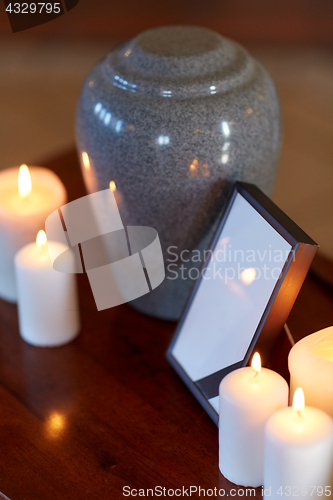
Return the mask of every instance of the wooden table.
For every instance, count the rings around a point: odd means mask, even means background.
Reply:
[[[87,499],[122,499],[124,485],[139,490],[158,486],[172,489],[195,486],[207,489],[224,488],[227,495],[234,486],[218,472],[218,433],[216,427],[168,364],[164,356],[176,323],[156,320],[138,313],[127,304],[99,312],[96,308],[86,275],[79,275],[79,283],[82,329],[78,338],[67,346],[50,349],[36,348],[25,343],[19,336],[16,306],[0,301],[0,492],[12,500]],[[333,293],[309,274],[287,322],[296,339],[322,328],[333,324]],[[70,200],[85,195],[75,151],[72,151],[49,162],[46,166],[53,169],[62,179],[68,190]],[[257,488],[255,498],[261,498],[261,489]],[[236,492],[234,498],[245,496]]]

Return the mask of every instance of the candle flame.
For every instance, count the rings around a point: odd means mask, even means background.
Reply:
[[[114,181],[112,180],[111,182],[110,180],[109,187],[114,193],[116,190],[116,185]]]
[[[32,189],[31,178],[29,170],[27,166],[28,165],[22,164],[20,167],[19,171],[18,180],[18,187],[19,195],[21,198],[25,198],[31,193]]]
[[[47,241],[47,239],[45,231],[41,230],[40,230],[37,235],[36,239],[36,243],[37,247],[41,248],[44,247]]]
[[[89,157],[87,153],[87,152],[83,151],[85,152],[82,152],[82,159],[84,167],[86,170],[90,170],[90,162]]]
[[[257,351],[253,356],[251,364],[252,369],[255,373],[255,377],[260,372],[261,368],[261,358],[259,353]]]
[[[293,398],[293,403],[292,405],[295,410],[296,410],[299,414],[301,410],[304,409],[305,403],[304,393],[302,389],[300,387],[296,389]]]

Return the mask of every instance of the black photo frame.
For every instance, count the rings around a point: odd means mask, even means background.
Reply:
[[[200,272],[186,305],[182,316],[166,354],[167,359],[216,424],[218,421],[218,388],[223,377],[235,369],[247,365],[254,349],[259,350],[263,365],[266,364],[294,303],[318,248],[317,244],[258,188],[252,184],[236,182],[226,209],[220,222]],[[241,268],[237,260],[255,254],[257,250],[262,268],[252,266]],[[222,261],[217,258],[219,251],[222,256],[229,255],[229,261],[225,261],[213,270],[213,264]],[[228,283],[226,278],[227,270],[234,270],[234,278]],[[265,240],[269,253],[264,253]],[[276,255],[282,255],[278,265]],[[243,248],[237,250],[237,244]],[[227,262],[231,267],[223,266]],[[263,272],[265,265],[268,272]],[[272,262],[269,267],[266,261]],[[253,246],[252,251],[247,245]],[[221,280],[216,282],[216,276]],[[275,255],[273,264],[273,250]]]

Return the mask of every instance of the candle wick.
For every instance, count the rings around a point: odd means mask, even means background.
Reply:
[[[254,375],[253,378],[255,379],[257,377],[259,372],[255,370],[252,371],[254,371]]]
[[[299,410],[298,408],[297,413],[300,418],[302,418],[302,414],[300,409]]]

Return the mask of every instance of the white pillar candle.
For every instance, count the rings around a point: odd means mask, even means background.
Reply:
[[[319,498],[331,497],[333,457],[333,422],[330,416],[320,410],[310,407],[304,407],[304,396],[301,388],[295,391],[293,407],[283,409],[276,413],[269,419],[266,428],[264,479],[264,497],[273,500],[279,500],[285,497],[293,498],[297,497],[307,500],[311,500]]]
[[[46,218],[55,210],[67,202],[67,194],[63,184],[55,173],[43,167],[29,167],[23,165],[19,168],[15,167],[0,171],[0,298],[13,302],[17,300],[14,266],[14,256],[18,250],[28,243],[33,242],[39,229],[43,228]]]
[[[302,387],[307,405],[321,409],[329,414],[333,419],[333,327],[329,327],[307,336],[294,345],[289,354],[288,363],[291,376],[291,398],[297,387]]]
[[[26,342],[38,346],[55,346],[68,343],[76,337],[80,327],[76,283],[76,276],[69,271],[75,271],[75,259],[72,251],[67,251],[64,255],[67,260],[65,264],[68,273],[62,273],[54,270],[50,259],[49,252],[54,255],[64,253],[68,248],[61,243],[51,241],[46,244],[46,236],[43,230],[37,234],[37,241],[22,248],[15,256],[15,264],[17,281],[19,324],[20,334]]]
[[[260,356],[256,353],[253,358],[251,367],[244,367],[230,373],[221,381],[219,393],[219,468],[223,475],[232,482],[239,485],[256,487],[263,484],[264,448],[264,428],[269,417],[276,411],[288,405],[288,386],[286,381],[278,374],[269,369],[261,368]]]

